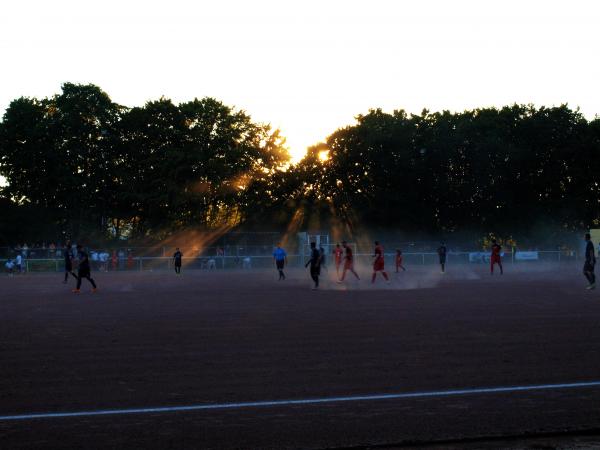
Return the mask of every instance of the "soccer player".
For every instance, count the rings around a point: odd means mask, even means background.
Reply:
[[[321,262],[320,264],[322,269],[323,269],[328,272],[326,264],[326,256],[325,249],[321,246],[319,249],[321,257]]]
[[[283,270],[287,262],[287,254],[283,248],[282,248],[280,243],[278,243],[276,248],[274,251],[273,255],[276,266],[279,273],[279,281],[284,280],[286,278]]]
[[[447,253],[447,249],[445,245],[446,244],[442,242],[440,247],[438,248],[437,252],[439,257],[439,261],[441,268],[441,272],[445,274],[445,268]]]
[[[389,283],[389,279],[384,267],[385,260],[383,248],[378,241],[375,241],[374,260],[373,264],[372,285],[376,279],[377,272],[381,272],[385,280]]]
[[[311,253],[311,257],[309,261],[305,265],[306,268],[310,263],[310,273],[311,277],[315,284],[314,285],[313,290],[318,289],[319,285],[320,266],[321,260],[321,256],[320,252],[316,247],[316,243],[312,242],[310,243]]]
[[[82,245],[77,245],[78,256],[79,264],[78,268],[77,285],[76,289],[73,290],[74,293],[80,293],[80,289],[83,278],[86,278],[92,285],[92,292],[97,292],[97,287],[95,281],[91,278],[91,274],[90,263],[89,258],[87,254],[83,249]]]
[[[405,267],[403,265],[403,258],[402,251],[399,249],[397,249],[396,252],[395,260],[396,268],[396,273],[400,272],[399,271],[398,269],[400,268],[404,271],[406,271]]]
[[[183,255],[179,249],[180,248],[176,248],[176,251],[173,256],[175,273],[178,275],[181,273],[182,259]]]
[[[338,243],[334,249],[333,253],[335,262],[336,272],[339,279],[339,274],[340,268],[343,258],[343,250],[339,243]]]
[[[585,236],[586,245],[585,256],[585,261],[583,271],[585,276],[589,282],[587,289],[590,290],[595,289],[595,275],[594,270],[596,261],[593,242],[591,242],[591,237],[589,233],[586,233]]]
[[[64,279],[63,284],[67,284],[69,274],[73,276],[77,280],[78,278],[73,271],[73,266],[72,262],[73,258],[69,244],[67,242],[64,249]]]
[[[346,241],[342,241],[342,245],[345,250],[345,257],[344,266],[341,279],[338,282],[344,281],[346,273],[348,270],[355,275],[358,280],[360,279],[358,275],[354,269],[353,262],[353,253],[351,248]]]
[[[502,266],[500,253],[501,251],[501,247],[494,238],[492,241],[491,251],[490,264],[491,276],[494,272],[494,264],[498,264],[501,276],[503,273],[503,266]]]

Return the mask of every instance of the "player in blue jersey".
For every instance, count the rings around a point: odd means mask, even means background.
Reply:
[[[283,271],[284,268],[287,263],[287,254],[280,244],[278,243],[276,248],[273,253],[274,262],[279,273],[279,281],[285,280],[286,277]]]

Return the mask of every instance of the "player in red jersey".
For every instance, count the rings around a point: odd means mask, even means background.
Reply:
[[[503,267],[501,262],[501,258],[500,254],[501,250],[501,246],[497,244],[497,242],[494,238],[492,241],[490,264],[491,275],[493,275],[494,271],[494,265],[497,263],[499,267],[501,276],[503,273]]]
[[[337,275],[339,279],[339,275],[340,267],[341,266],[343,258],[343,249],[340,245],[339,242],[334,249],[333,252],[336,270]]]
[[[372,279],[372,283],[374,283],[376,278],[377,272],[381,272],[385,280],[389,282],[388,276],[385,270],[385,261],[383,248],[377,240],[375,243],[373,270]]]
[[[396,273],[398,273],[400,268],[404,271],[406,271],[405,267],[403,265],[403,258],[402,251],[399,249],[397,249],[396,252],[395,260],[396,268]]]
[[[342,245],[345,250],[345,257],[343,270],[341,279],[338,282],[344,281],[346,273],[348,270],[354,274],[357,279],[360,279],[353,266],[353,253],[351,248],[346,241],[342,241]]]

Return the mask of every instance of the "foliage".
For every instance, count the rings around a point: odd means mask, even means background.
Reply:
[[[97,86],[65,83],[61,94],[48,99],[18,98],[11,103],[0,123],[0,172],[9,183],[0,193],[3,218],[0,240],[8,241],[6,234],[48,240],[59,231],[71,236],[121,236],[162,238],[175,231],[193,227],[216,229],[234,227],[284,229],[324,229],[344,227],[349,233],[358,225],[440,235],[470,231],[498,236],[533,233],[540,229],[577,230],[600,224],[600,119],[589,122],[577,111],[565,105],[550,108],[525,105],[478,109],[457,113],[424,111],[417,115],[398,110],[388,114],[377,108],[357,117],[356,124],[335,130],[324,142],[309,148],[304,160],[290,167],[284,139],[267,125],[254,123],[249,115],[208,97],[176,105],[164,97],[130,109],[119,105]]]
[[[58,224],[70,235],[111,232],[118,237],[126,229],[138,236],[163,234],[179,228],[193,226],[209,228],[242,221],[251,207],[245,190],[251,181],[282,170],[289,158],[282,138],[267,125],[255,124],[244,111],[237,111],[210,97],[177,105],[164,98],[130,109],[117,105],[96,86],[65,83],[61,94],[45,100],[21,98],[11,103],[0,126],[0,173],[8,179],[2,195],[18,204],[52,212]]]
[[[336,211],[347,216],[351,212],[357,222],[367,226],[382,224],[401,230],[445,234],[467,229],[506,234],[533,231],[542,227],[573,230],[588,227],[600,217],[600,120],[588,123],[578,111],[574,111],[565,106],[537,109],[532,106],[515,105],[510,107],[480,109],[454,114],[448,112],[432,113],[425,110],[419,115],[409,115],[403,111],[394,111],[391,115],[376,109],[358,117],[356,125],[340,129],[333,133],[321,147],[329,150],[329,159],[323,163],[323,171],[314,171],[314,158],[301,162],[299,169],[307,174],[312,183],[310,191],[321,200],[330,199]]]

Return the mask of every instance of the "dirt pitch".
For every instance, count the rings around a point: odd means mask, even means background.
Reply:
[[[586,291],[580,266],[510,266],[504,276],[490,277],[484,266],[452,267],[442,276],[435,267],[410,268],[386,286],[380,279],[374,289],[366,279],[339,286],[328,279],[320,291],[311,291],[307,272],[292,269],[286,281],[278,283],[275,271],[229,272],[185,272],[180,278],[169,272],[94,274],[101,290],[92,295],[87,284],[79,296],[61,283],[61,273],[0,278],[0,416],[156,407],[168,407],[437,391],[455,389],[600,381],[600,291]],[[45,448],[118,449],[273,448],[329,448],[420,445],[438,448],[530,448],[526,437],[532,435],[558,448],[598,448],[600,444],[600,385],[583,388],[284,405],[224,408],[211,410],[0,420],[0,449]],[[520,439],[494,440],[504,435]]]

